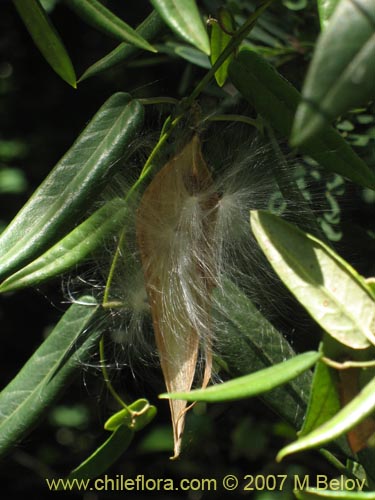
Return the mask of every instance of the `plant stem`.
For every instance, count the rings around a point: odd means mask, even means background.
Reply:
[[[189,108],[208,83],[214,76],[217,70],[240,44],[251,30],[255,24],[257,19],[263,12],[275,0],[266,0],[254,13],[250,15],[246,22],[234,33],[232,38],[229,42],[212,67],[195,88],[188,98],[183,101],[183,105],[185,109]]]
[[[116,401],[122,406],[126,409],[127,409],[131,412],[127,405],[126,404],[118,394],[112,385],[109,379],[109,375],[107,369],[105,365],[104,340],[104,336],[103,334],[99,342],[99,346],[100,364],[103,377],[108,389]]]

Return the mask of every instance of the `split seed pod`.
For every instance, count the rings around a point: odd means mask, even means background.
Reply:
[[[137,216],[137,238],[151,311],[157,347],[166,387],[169,392],[185,392],[190,390],[193,384],[200,355],[205,359],[205,365],[201,385],[206,386],[211,376],[211,343],[212,339],[210,315],[211,303],[210,294],[215,282],[215,265],[212,249],[212,238],[215,222],[218,196],[209,189],[212,185],[212,178],[202,155],[199,138],[196,134],[190,142],[159,171],[143,194]],[[179,455],[187,408],[186,401],[169,400],[174,438],[174,459]]]

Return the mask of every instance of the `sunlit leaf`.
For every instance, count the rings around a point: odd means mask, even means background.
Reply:
[[[45,413],[68,386],[74,376],[79,373],[81,364],[85,362],[92,353],[92,349],[98,340],[100,332],[94,329],[88,329],[90,325],[98,313],[98,305],[92,297],[83,297],[70,307],[46,339],[26,363],[18,374],[0,393],[0,456],[5,454],[40,422]]]
[[[100,2],[96,0],[65,0],[65,3],[71,8],[84,20],[95,28],[107,34],[116,38],[127,42],[138,47],[152,52],[156,52],[155,48],[146,41],[140,34],[121,19],[114,14]]]
[[[202,21],[201,16],[197,7],[195,0],[150,0],[155,9],[174,32],[183,39],[196,47],[208,55],[210,54],[210,45],[206,29]]]
[[[332,368],[329,368],[324,362],[318,362],[315,369],[312,384],[309,404],[303,426],[298,436],[304,436],[327,421],[339,411],[340,405],[334,378],[332,372]]]
[[[15,6],[34,42],[47,61],[54,70],[62,79],[75,88],[76,88],[76,75],[72,63],[60,37],[43,8],[38,0],[12,0]]]
[[[234,31],[234,25],[231,14],[225,9],[221,8],[218,15],[218,22],[213,23],[211,29],[210,46],[211,44],[211,62],[213,66],[231,39],[230,33]],[[229,56],[215,73],[215,78],[219,86],[223,86],[227,78],[229,64],[231,60],[232,56]]]
[[[21,268],[25,264],[39,256],[48,248],[74,227],[78,219],[91,205],[110,177],[116,170],[127,146],[135,137],[143,121],[143,108],[140,103],[132,99],[127,93],[117,93],[106,101],[69,150],[60,160],[45,180],[37,189],[29,200],[1,235],[0,240],[0,274],[2,278]]]
[[[353,108],[366,104],[375,97],[375,67],[374,63],[375,53],[375,2],[371,0],[341,0],[334,12],[326,29],[318,39],[313,57],[302,90],[302,100],[297,109],[290,140],[293,145],[299,146],[324,129],[325,124],[331,122],[340,115]]]
[[[295,227],[279,217],[264,211],[253,211],[251,215],[251,227],[258,242],[272,266],[284,283],[317,322],[333,337],[340,342],[354,349],[364,349],[371,343],[375,344],[375,336],[372,330],[375,322],[375,302],[362,279],[353,268],[319,240]]]
[[[328,421],[305,436],[285,447],[280,451],[277,457],[278,462],[288,455],[311,448],[320,447],[325,444],[332,441],[338,437],[346,433],[372,413],[375,409],[375,400],[374,396],[375,386],[375,378],[373,378],[362,390],[356,397]]]
[[[234,58],[229,66],[229,75],[232,81],[241,93],[268,122],[285,138],[289,138],[294,117],[300,97],[299,92],[260,56],[251,51],[244,49]],[[310,156],[326,169],[340,174],[366,187],[375,188],[375,175],[369,168],[354,152],[342,137],[332,127],[326,126],[326,128],[314,138],[301,146],[301,152]]]
[[[0,286],[0,293],[12,291],[31,286],[39,285],[44,282],[65,272],[81,262],[91,253],[104,244],[106,238],[118,231],[123,224],[127,213],[127,205],[124,200],[116,199],[109,202],[97,211],[56,244],[35,260],[5,280]]]
[[[159,397],[163,399],[181,399],[189,401],[221,402],[253,397],[275,388],[295,378],[305,371],[312,367],[320,358],[322,354],[312,351],[298,355],[286,361],[253,373],[219,384],[214,385],[207,388],[194,390],[187,393],[177,393],[161,394]]]

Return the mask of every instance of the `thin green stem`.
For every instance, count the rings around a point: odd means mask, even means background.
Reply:
[[[108,372],[105,364],[104,341],[104,336],[102,336],[99,343],[99,348],[100,364],[104,380],[106,384],[108,389],[116,401],[123,407],[131,412],[129,408],[126,404],[118,394],[112,385],[110,381]]]
[[[371,368],[375,367],[375,360],[369,361],[346,361],[341,363],[326,357],[322,357],[322,361],[329,366],[339,370],[343,370],[353,368]]]

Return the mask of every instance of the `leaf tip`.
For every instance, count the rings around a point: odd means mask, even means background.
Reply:
[[[289,143],[291,147],[298,147],[304,144],[315,136],[328,122],[327,118],[322,113],[319,109],[308,102],[302,101],[296,112],[290,136]]]

